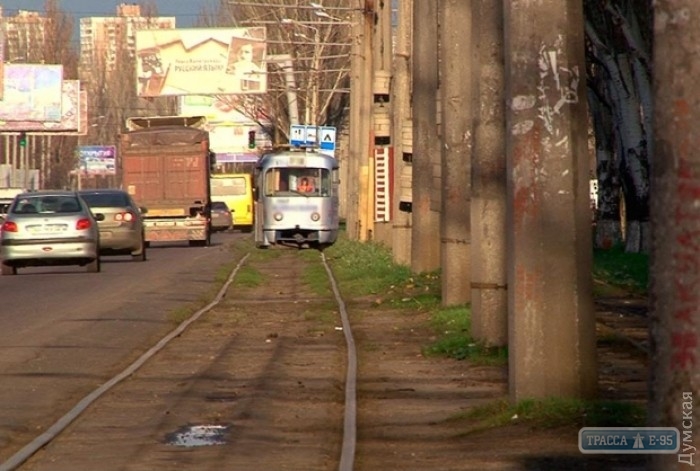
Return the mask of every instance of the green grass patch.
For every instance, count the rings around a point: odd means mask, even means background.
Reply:
[[[336,243],[325,250],[325,254],[333,268],[334,275],[343,285],[343,294],[348,297],[385,293],[393,287],[407,283],[413,278],[409,267],[399,266],[393,262],[391,253],[385,246],[372,242],[364,242],[350,241],[345,237],[339,237]]]
[[[441,356],[453,358],[459,360],[467,360],[480,365],[507,365],[507,349],[503,347],[494,348],[486,346],[474,340],[471,333],[471,312],[468,306],[436,309],[431,316],[431,324],[437,335],[437,340],[425,348],[423,353],[428,356]]]
[[[606,250],[598,249],[594,250],[593,261],[593,275],[597,293],[603,295],[608,294],[611,287],[628,291],[634,294],[643,295],[648,292],[649,274],[649,254],[635,253],[626,253],[623,246],[616,246]]]
[[[323,296],[328,296],[332,295],[332,289],[329,283],[327,274],[324,266],[319,262],[321,255],[317,250],[303,250],[299,253],[302,259],[309,262],[304,270],[303,275],[302,275],[304,283],[311,287],[314,293]]]
[[[476,407],[452,420],[462,423],[467,426],[467,433],[512,424],[526,424],[534,428],[550,429],[564,427],[627,427],[644,426],[646,422],[646,410],[642,405],[630,402],[620,401],[603,401],[556,398],[527,399],[511,405],[507,400],[497,401]]]
[[[237,285],[248,287],[253,287],[261,285],[265,281],[265,277],[257,270],[249,265],[243,265],[239,270],[236,276],[235,280]]]

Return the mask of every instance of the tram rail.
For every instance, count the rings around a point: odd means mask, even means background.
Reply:
[[[285,261],[268,273],[269,295],[263,299],[238,299],[238,279],[246,277],[244,273],[263,269],[247,254],[242,257],[212,300],[155,343],[133,363],[80,400],[58,420],[0,465],[0,471],[12,471],[25,468],[42,470],[84,469],[92,465],[73,462],[84,458],[71,455],[61,450],[65,435],[84,436],[85,442],[114,441],[110,436],[96,437],[90,431],[89,422],[105,422],[100,414],[106,409],[114,407],[115,397],[126,398],[132,393],[116,392],[121,388],[129,388],[140,381],[150,381],[163,371],[157,365],[177,343],[188,343],[187,334],[214,315],[224,320],[223,312],[245,312],[248,319],[260,318],[262,322],[273,323],[280,319],[259,315],[261,310],[273,310],[289,303],[289,312],[281,315],[290,317],[290,323],[277,322],[274,333],[270,332],[264,342],[280,345],[258,350],[256,356],[238,353],[241,363],[246,362],[247,372],[239,376],[253,375],[256,379],[236,377],[229,364],[199,366],[200,370],[189,377],[187,373],[171,380],[188,384],[182,396],[192,396],[194,391],[209,389],[207,401],[220,404],[232,417],[227,426],[222,425],[226,420],[203,426],[223,430],[230,427],[230,440],[235,443],[237,423],[246,422],[251,417],[267,415],[268,410],[279,410],[277,404],[270,409],[270,402],[262,399],[268,395],[265,388],[291,384],[295,374],[299,373],[298,382],[308,383],[316,396],[320,396],[319,406],[337,412],[336,417],[326,415],[323,421],[338,425],[329,429],[338,436],[329,442],[336,442],[330,447],[340,471],[353,470],[356,444],[356,406],[357,361],[353,335],[343,299],[325,256],[321,252],[318,262],[325,270],[330,288],[328,295],[309,300],[307,295],[300,294],[298,285],[287,291],[277,291],[273,273],[290,269],[290,275],[301,283],[302,273],[293,267],[300,256],[298,250],[279,248]],[[344,345],[343,351],[334,353],[327,364],[310,366],[315,370],[328,372],[329,377],[312,377],[303,371],[307,360],[300,360],[301,349],[328,348],[328,343],[321,348],[308,339],[294,340],[300,336],[298,331],[293,331],[294,313],[299,307],[318,303],[329,306],[332,301],[334,306],[332,310],[337,316],[329,330],[342,335],[344,342],[337,336],[331,345],[335,347]],[[158,448],[160,453],[177,452],[173,443],[155,441],[152,445],[137,447],[140,451],[130,458],[137,464],[144,460],[147,468],[150,455]],[[198,356],[209,355],[212,363],[231,361],[232,355],[223,354],[240,348],[239,339],[230,338],[216,356],[206,352]],[[217,385],[213,378],[219,378],[220,382],[242,384],[251,389],[243,400],[243,393],[215,393]],[[214,462],[231,463],[224,450],[197,469],[212,469]],[[165,398],[168,385],[164,378],[158,378],[162,385],[153,387],[153,393]],[[162,407],[174,410],[188,399],[178,398]],[[161,435],[167,421],[160,420],[150,435]],[[304,426],[302,415],[297,426],[308,430],[319,425],[319,421]],[[337,394],[337,378],[341,378],[343,394]],[[343,371],[338,371],[338,361],[344,361]],[[328,436],[322,436],[318,442],[328,442]],[[329,435],[329,430],[325,429],[317,433]],[[328,455],[330,449],[326,448],[320,454]],[[337,398],[342,404],[330,404]],[[271,469],[269,463],[259,469]],[[182,368],[186,369],[190,363],[183,362]],[[225,404],[232,397],[235,404]],[[288,451],[294,443],[285,445]],[[279,396],[279,390],[272,395]]]

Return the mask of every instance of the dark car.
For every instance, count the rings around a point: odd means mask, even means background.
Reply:
[[[212,202],[211,209],[211,231],[225,231],[233,229],[233,219],[232,212],[224,202]]]
[[[117,189],[95,189],[91,190],[82,190],[78,192],[80,196],[87,204],[95,215],[101,214],[105,217],[98,223],[100,234],[100,253],[104,255],[131,255],[134,261],[145,261],[147,257],[143,216],[146,210],[138,207],[130,195],[125,191]]]

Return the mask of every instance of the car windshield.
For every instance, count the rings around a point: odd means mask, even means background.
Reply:
[[[77,197],[70,195],[35,195],[17,198],[10,212],[17,214],[73,213],[81,211],[81,206]]]
[[[88,193],[84,194],[81,194],[82,197],[90,207],[96,208],[103,207],[125,207],[130,206],[127,196],[120,193]]]
[[[212,205],[212,209],[219,210],[223,210],[227,211],[228,209],[227,205],[225,203],[219,202],[213,202]]]

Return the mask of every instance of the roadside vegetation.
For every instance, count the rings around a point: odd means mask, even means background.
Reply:
[[[615,292],[626,292],[633,295],[646,295],[648,291],[649,275],[649,255],[642,253],[627,253],[622,245],[619,245],[607,250],[599,249],[594,250],[593,266],[594,294],[603,296]]]
[[[507,348],[488,349],[476,342],[471,335],[470,306],[440,307],[440,272],[415,275],[406,267],[394,264],[389,250],[379,244],[351,241],[341,236],[336,244],[324,251],[345,297],[372,297],[377,305],[386,304],[412,312],[418,309],[430,314],[430,326],[435,333],[435,340],[423,347],[425,356],[438,356],[468,361],[473,364],[506,366],[507,362]],[[507,400],[499,401],[476,408],[455,419],[467,421],[469,431],[518,423],[526,423],[532,427],[553,428],[568,426],[642,426],[646,421],[646,412],[641,404],[623,401],[588,401],[553,398],[544,400],[526,400],[511,405]],[[648,255],[628,252],[621,246],[606,251],[598,250],[594,252],[593,274],[595,289],[594,296],[615,295],[645,295],[648,281]]]

